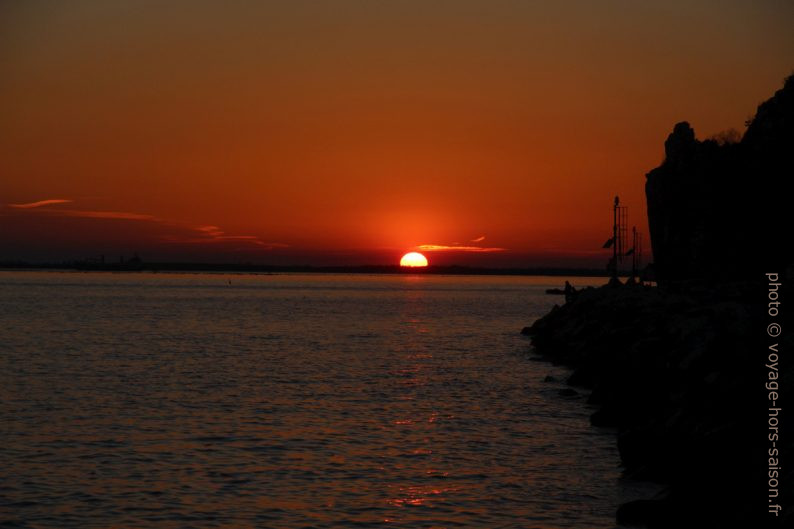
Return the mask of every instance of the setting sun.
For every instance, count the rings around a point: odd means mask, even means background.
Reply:
[[[424,267],[428,266],[428,261],[426,257],[420,253],[416,252],[411,252],[404,255],[403,256],[400,261],[400,266],[405,267]]]

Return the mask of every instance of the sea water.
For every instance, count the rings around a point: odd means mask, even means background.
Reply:
[[[529,341],[518,332],[562,300],[544,293],[546,288],[559,287],[566,278],[488,276],[297,274],[270,275],[37,272],[1,272],[0,279],[0,519],[2,527],[102,528],[251,527],[282,528],[370,527],[581,528],[613,527],[616,506],[639,495],[638,484],[622,479],[614,432],[591,427],[585,398],[562,398],[566,370],[533,359]],[[599,278],[567,278],[574,284],[598,284]]]

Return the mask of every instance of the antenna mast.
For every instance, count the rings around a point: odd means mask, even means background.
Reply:
[[[617,281],[619,269],[618,264],[623,262],[623,260],[626,255],[628,208],[620,205],[619,197],[615,195],[613,210],[613,236],[610,242],[613,249],[613,255],[610,263],[610,267],[612,282]]]

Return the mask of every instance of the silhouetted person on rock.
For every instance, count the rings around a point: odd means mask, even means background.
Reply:
[[[575,298],[576,290],[566,279],[564,290],[565,302],[567,303],[571,302]]]

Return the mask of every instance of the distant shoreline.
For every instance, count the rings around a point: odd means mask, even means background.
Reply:
[[[317,273],[340,274],[419,274],[442,275],[490,275],[513,276],[549,276],[608,277],[607,270],[587,268],[541,267],[523,268],[494,268],[461,266],[457,265],[445,266],[429,266],[425,268],[407,268],[394,265],[326,266],[292,265],[287,266],[242,264],[171,263],[43,263],[39,264],[20,262],[0,262],[0,270],[52,270],[75,271],[120,272],[217,272],[240,273]]]

